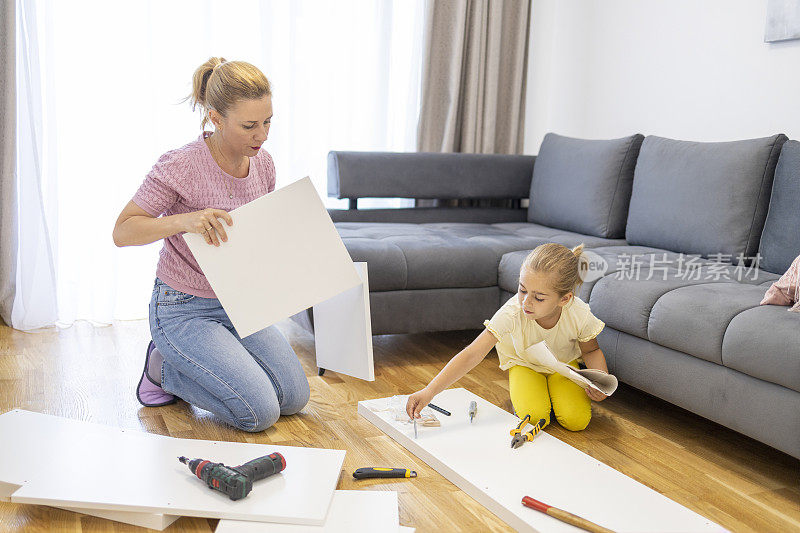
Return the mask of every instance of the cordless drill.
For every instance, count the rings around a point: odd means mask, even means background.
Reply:
[[[252,489],[253,482],[260,480],[282,471],[287,466],[284,458],[278,451],[268,455],[254,459],[242,465],[230,468],[222,463],[215,463],[202,459],[189,459],[182,456],[178,458],[181,463],[187,464],[191,472],[206,483],[208,487],[228,495],[231,500],[238,500],[247,496]]]

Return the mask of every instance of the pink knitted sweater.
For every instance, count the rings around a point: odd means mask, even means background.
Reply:
[[[250,158],[249,173],[245,178],[236,178],[224,172],[213,158],[204,138],[212,133],[205,131],[194,141],[180,148],[167,152],[159,158],[134,196],[133,201],[154,217],[181,214],[208,208],[215,208],[230,211],[274,190],[276,175],[272,157],[263,149],[255,156]],[[156,275],[169,286],[182,292],[205,298],[217,298],[183,238],[183,232],[164,239],[164,245],[160,252]]]

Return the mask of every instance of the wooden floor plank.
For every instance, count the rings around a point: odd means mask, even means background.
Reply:
[[[228,427],[210,414],[181,402],[162,408],[142,408],[133,396],[150,333],[146,321],[122,321],[108,327],[95,327],[80,321],[68,329],[23,333],[0,325],[0,413],[17,408],[182,438],[313,446],[348,450],[338,484],[339,489],[398,490],[401,524],[418,527],[418,531],[512,531],[507,526],[475,501],[357,414],[357,401],[412,392],[425,385],[454,354],[472,341],[478,331],[374,336],[376,382],[369,383],[328,371],[320,378],[315,367],[313,336],[287,320],[279,325],[295,349],[311,384],[311,400],[299,415],[281,418],[274,427],[254,435]],[[593,405],[593,420],[585,431],[572,433],[554,423],[546,430],[556,437],[733,531],[792,531],[800,529],[800,461],[693,414],[623,385],[611,399]],[[0,502],[0,531],[144,531],[136,527],[58,509]],[[495,352],[455,385],[468,389],[511,412],[506,373],[499,369]],[[362,466],[402,466],[417,470],[419,478],[407,480],[353,480],[352,471]],[[183,517],[168,529],[172,532],[212,532],[218,521]]]

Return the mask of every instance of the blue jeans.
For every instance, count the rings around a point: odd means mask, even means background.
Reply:
[[[176,395],[191,404],[211,412],[236,428],[251,432],[261,431],[273,425],[280,416],[297,413],[307,404],[310,395],[309,384],[295,353],[282,333],[273,325],[243,339],[239,337],[218,299],[197,297],[175,290],[156,277],[149,309],[150,330],[155,345],[163,355],[161,385],[164,391]]]

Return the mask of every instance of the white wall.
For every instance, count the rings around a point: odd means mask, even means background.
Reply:
[[[526,99],[525,154],[536,154],[546,132],[586,138],[617,138],[638,132],[684,140],[721,141],[761,137],[781,132],[800,140],[800,40],[777,43],[764,43],[767,0],[533,0]]]

